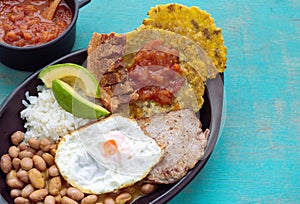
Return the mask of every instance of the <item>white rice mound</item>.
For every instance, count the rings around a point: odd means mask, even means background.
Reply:
[[[53,94],[52,89],[49,89],[43,86],[37,86],[38,96],[30,96],[28,90],[25,94],[26,100],[22,100],[22,103],[26,108],[20,112],[20,117],[26,121],[24,125],[25,129],[26,127],[25,138],[26,142],[28,138],[32,137],[40,139],[41,138],[47,137],[55,141],[62,136],[67,134],[71,131],[75,130],[84,125],[92,121],[87,119],[79,118],[75,117],[70,113],[61,108],[57,102]]]

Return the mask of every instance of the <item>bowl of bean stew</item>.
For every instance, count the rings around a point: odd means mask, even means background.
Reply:
[[[39,69],[54,60],[70,52],[75,42],[76,30],[76,23],[80,8],[89,3],[92,0],[66,0],[56,1],[59,3],[53,14],[49,16],[49,8],[54,5],[56,0],[9,0],[5,1],[0,1],[0,62],[10,67],[21,70],[30,71],[34,71]]]

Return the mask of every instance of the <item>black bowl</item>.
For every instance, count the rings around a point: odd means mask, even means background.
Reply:
[[[10,67],[21,70],[30,71],[35,71],[39,69],[48,64],[54,60],[70,52],[73,46],[75,41],[76,31],[76,24],[80,8],[90,2],[92,0],[65,0],[72,12],[73,16],[71,23],[67,29],[59,36],[55,39],[47,43],[35,46],[27,47],[19,47],[0,42],[0,61],[4,64]]]
[[[147,203],[166,203],[179,192],[197,175],[207,162],[216,144],[220,130],[222,113],[223,97],[223,74],[217,76],[215,79],[207,81],[203,106],[198,114],[203,126],[203,129],[210,128],[210,133],[207,146],[202,160],[198,162],[194,168],[188,172],[186,176],[182,178],[179,182],[169,185],[161,185],[156,191],[149,195],[137,199],[134,203],[142,204]],[[10,139],[11,134],[18,130],[26,131],[23,126],[24,122],[20,117],[20,111],[24,109],[24,107],[21,102],[25,97],[25,92],[28,91],[30,95],[37,95],[36,86],[42,84],[41,80],[37,79],[37,77],[40,71],[36,71],[17,87],[3,103],[0,108],[0,156],[7,153],[10,146],[12,145]],[[85,63],[87,56],[87,51],[84,49],[72,53],[51,63],[51,64],[71,62],[72,63],[81,64]],[[14,203],[10,195],[10,191],[5,181],[5,174],[0,170],[0,203]]]

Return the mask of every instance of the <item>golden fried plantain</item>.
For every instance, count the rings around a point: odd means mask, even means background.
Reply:
[[[227,49],[224,45],[224,40],[222,36],[221,29],[216,26],[212,17],[207,12],[200,9],[194,6],[190,7],[191,8],[178,4],[167,4],[165,5],[159,5],[154,8],[151,8],[148,13],[148,18],[143,20],[143,25],[149,27],[159,28],[171,31],[187,37],[189,38],[198,44],[206,51],[208,55],[212,60],[217,68],[219,72],[224,72],[226,68],[226,59]]]

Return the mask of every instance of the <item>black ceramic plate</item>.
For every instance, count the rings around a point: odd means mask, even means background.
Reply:
[[[219,75],[216,79],[210,80],[207,83],[206,89],[204,97],[205,102],[198,115],[202,123],[204,129],[209,128],[211,132],[210,132],[208,144],[205,150],[205,154],[203,159],[197,163],[193,169],[189,171],[187,175],[178,182],[171,185],[163,185],[153,193],[137,200],[133,203],[165,203],[173,197],[185,187],[199,172],[204,166],[208,160],[216,144],[220,130],[222,113],[223,95],[223,75]],[[8,149],[11,145],[10,141],[10,137],[12,133],[18,130],[25,130],[23,126],[24,122],[20,117],[20,111],[24,109],[24,107],[21,102],[25,97],[25,92],[29,91],[30,95],[37,95],[36,86],[43,83],[37,78],[39,71],[36,71],[15,89],[7,99],[3,103],[0,108],[0,155],[7,153]],[[51,64],[71,62],[78,64],[82,64],[85,62],[87,55],[87,51],[84,49],[72,53],[51,63]],[[0,170],[0,203],[14,203],[9,194],[10,191],[5,181],[5,174]]]

